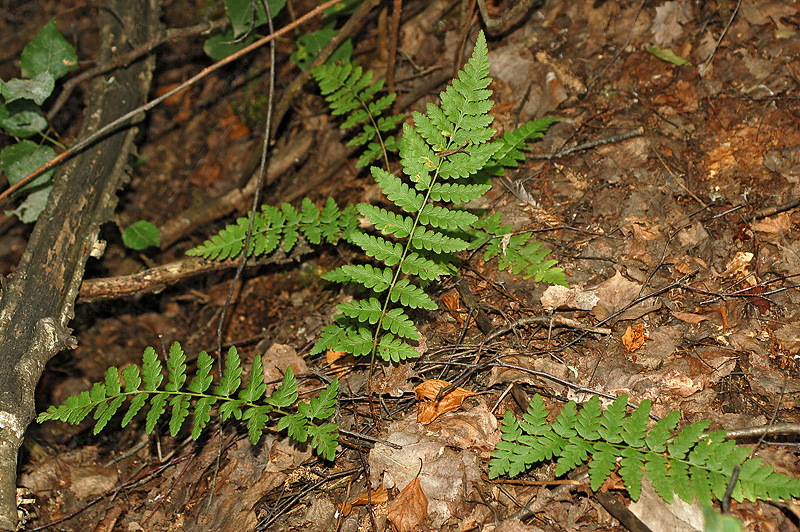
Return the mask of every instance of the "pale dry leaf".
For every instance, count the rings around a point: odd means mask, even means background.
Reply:
[[[375,505],[381,504],[388,501],[388,493],[384,487],[382,485],[377,489],[366,492],[344,503],[341,508],[342,515],[349,516],[354,506],[364,506],[368,504]]]
[[[427,516],[428,500],[421,486],[418,475],[401,491],[395,499],[390,502],[387,508],[387,517],[392,524],[397,532],[413,532],[417,530],[421,530],[422,524]]]
[[[418,403],[418,414],[417,419],[420,424],[429,424],[442,414],[459,408],[465,399],[472,396],[477,395],[476,393],[457,387],[448,392],[438,401],[435,400],[440,390],[449,386],[449,382],[436,379],[432,379],[424,382],[415,388],[415,396]]]
[[[627,329],[622,338],[622,343],[628,352],[633,352],[643,346],[645,342],[649,338],[645,333],[645,327],[643,323],[637,323],[634,327],[628,326]]]

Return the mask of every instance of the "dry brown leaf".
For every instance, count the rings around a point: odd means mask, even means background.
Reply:
[[[459,325],[463,325],[466,313],[461,307],[459,294],[454,290],[449,291],[442,296],[442,301],[448,309],[450,313],[457,321]]]
[[[449,382],[436,379],[432,379],[424,382],[415,388],[415,396],[418,402],[418,414],[417,419],[420,424],[427,424],[432,422],[442,414],[459,408],[465,399],[478,394],[459,387],[455,388],[442,397],[438,402],[435,399],[441,389],[450,386]]]
[[[427,516],[428,500],[420,485],[419,476],[417,476],[399,493],[397,497],[390,502],[387,508],[387,517],[391,522],[397,532],[412,532],[416,530],[420,530],[423,522]]]
[[[684,322],[692,324],[697,324],[703,321],[708,319],[707,317],[702,315],[693,313],[685,312],[673,312],[673,317],[674,317]]]
[[[367,492],[343,504],[341,508],[342,513],[345,517],[350,515],[354,506],[364,506],[368,504],[377,505],[388,501],[388,493],[382,485],[378,489]]]
[[[635,351],[644,345],[646,339],[650,339],[645,333],[645,328],[643,323],[639,323],[633,327],[629,326],[622,338],[622,342],[629,353]]]
[[[355,363],[354,356],[344,351],[335,351],[328,349],[326,353],[326,362],[330,365],[333,376],[339,376]]]

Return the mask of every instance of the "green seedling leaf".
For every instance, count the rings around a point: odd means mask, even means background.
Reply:
[[[209,37],[204,44],[203,49],[205,54],[215,61],[219,61],[253,43],[257,38],[251,35],[241,40],[235,40],[233,34],[233,30],[230,28],[223,32],[214,34]]]
[[[691,62],[675,54],[672,49],[663,49],[657,45],[653,45],[647,51],[661,60],[678,66],[691,65]]]
[[[0,153],[0,166],[7,176],[10,185],[16,184],[20,180],[56,156],[56,152],[50,147],[38,145],[31,141],[25,140],[3,149]],[[12,197],[17,197],[22,194],[39,189],[50,184],[54,169],[42,174],[16,192]]]
[[[290,55],[290,60],[296,63],[301,69],[306,70],[321,51],[336,34],[335,22],[331,22],[322,28],[313,32],[301,36],[297,39],[296,46],[296,50]],[[328,61],[330,64],[339,61],[349,64],[353,49],[352,41],[348,38],[334,51]]]
[[[16,216],[22,223],[31,223],[36,221],[46,206],[52,186],[52,185],[31,193],[28,196],[16,209],[4,212],[10,216]]]
[[[35,77],[43,72],[49,72],[54,79],[59,79],[68,72],[78,67],[78,58],[74,49],[59,32],[55,18],[49,22],[23,50],[21,56],[21,72],[23,77],[30,79]]]
[[[38,105],[42,105],[45,100],[49,97],[53,90],[55,85],[55,80],[53,76],[48,70],[40,73],[30,80],[25,80],[16,78],[6,82],[0,81],[0,93],[4,98],[7,104],[19,99],[28,99],[33,101]]]
[[[130,248],[138,251],[152,246],[156,247],[160,246],[160,238],[158,228],[150,222],[144,220],[140,220],[127,227],[123,232],[122,236],[124,244]]]
[[[266,10],[262,1],[242,0],[225,0],[225,7],[226,13],[231,22],[233,33],[232,37],[237,38],[252,31],[260,26],[266,24],[268,20]],[[286,0],[268,0],[270,12],[273,19],[277,16],[286,4]]]
[[[26,138],[34,135],[46,129],[48,125],[47,121],[41,110],[33,101],[26,99],[18,99],[5,106],[0,113],[0,126],[11,135],[17,137]]]

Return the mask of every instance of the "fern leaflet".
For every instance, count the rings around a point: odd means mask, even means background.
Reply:
[[[306,441],[308,433],[312,435],[312,447],[327,460],[334,459],[338,436],[338,425],[325,421],[334,414],[338,391],[338,379],[334,379],[319,395],[297,405],[297,382],[291,368],[287,368],[283,381],[270,396],[266,396],[261,358],[256,356],[246,387],[242,388],[242,369],[237,351],[233,347],[229,350],[220,382],[212,394],[205,393],[214,381],[210,373],[214,359],[204,351],[199,354],[197,373],[188,386],[184,386],[186,379],[185,353],[177,341],[170,348],[168,360],[168,383],[162,388],[161,364],[153,348],[149,347],[144,351],[142,375],[136,366],[129,366],[119,372],[116,367],[109,367],[103,382],[94,383],[90,391],[70,396],[61,407],[51,406],[37,417],[38,422],[57,420],[74,424],[81,423],[92,411],[95,420],[94,433],[99,434],[128,398],[132,401],[121,423],[124,427],[150,400],[146,420],[146,433],[151,433],[169,406],[172,412],[169,422],[169,430],[173,437],[179,432],[189,414],[193,412],[192,438],[196,440],[208,424],[213,406],[218,403],[221,420],[231,417],[246,420],[249,436],[254,445],[258,442],[265,427],[273,414],[280,417],[277,423],[278,430],[289,428],[289,434],[300,442]],[[124,391],[121,385],[120,374],[124,382]]]
[[[624,414],[629,398],[625,395],[616,399],[606,410],[602,410],[597,396],[592,397],[578,412],[574,401],[567,402],[553,424],[547,423],[547,411],[540,396],[535,394],[521,423],[510,412],[506,412],[501,427],[502,438],[492,454],[489,475],[492,479],[504,474],[514,476],[526,470],[535,463],[557,457],[556,476],[563,475],[591,458],[588,466],[591,489],[598,490],[619,464],[619,472],[632,499],[637,501],[641,492],[643,471],[657,492],[667,503],[672,502],[674,494],[690,503],[695,496],[704,504],[723,497],[735,466],[742,467],[733,494],[734,500],[787,499],[800,496],[800,480],[780,474],[757,458],[748,459],[749,447],[736,447],[734,442],[725,440],[726,431],[717,431],[703,437],[708,421],[691,424],[673,435],[680,414],[673,412],[647,429],[650,401],[645,401],[629,415]]]

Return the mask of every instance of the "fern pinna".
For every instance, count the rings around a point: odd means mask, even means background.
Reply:
[[[320,423],[333,415],[337,399],[338,379],[334,379],[318,397],[312,397],[308,403],[298,402],[297,382],[290,367],[286,369],[283,380],[271,395],[266,396],[261,356],[256,356],[251,369],[249,382],[243,387],[240,358],[235,347],[229,349],[219,384],[209,393],[213,378],[211,374],[213,358],[204,351],[198,355],[196,376],[186,386],[186,354],[176,341],[170,348],[167,364],[168,382],[163,383],[162,363],[153,347],[144,350],[142,370],[133,364],[120,371],[115,367],[108,368],[104,382],[94,383],[90,391],[71,396],[60,407],[51,406],[37,417],[37,421],[58,420],[76,425],[93,412],[95,421],[94,434],[99,433],[128,398],[131,402],[122,420],[122,427],[126,426],[149,401],[145,430],[149,435],[169,406],[171,410],[169,429],[171,436],[177,435],[191,411],[193,412],[192,439],[197,439],[209,421],[212,408],[219,402],[218,410],[221,422],[231,418],[246,421],[250,440],[254,445],[258,442],[265,427],[272,417],[278,417],[276,431],[286,430],[291,438],[302,443],[311,439],[311,446],[318,454],[328,460],[334,460],[338,436],[338,426],[333,423]]]
[[[352,204],[341,211],[333,199],[329,198],[321,211],[309,198],[304,198],[300,212],[288,203],[284,203],[280,208],[264,205],[254,218],[254,232],[248,251],[248,256],[259,256],[274,252],[283,241],[283,249],[287,254],[293,249],[301,235],[314,245],[323,242],[335,245],[341,239],[348,240],[359,223],[355,208]],[[231,224],[199,246],[189,250],[185,253],[190,256],[199,256],[207,259],[222,260],[235,257],[242,251],[248,230],[249,218],[241,216],[235,224]]]
[[[554,423],[547,424],[548,412],[541,397],[536,393],[520,423],[511,412],[506,412],[501,426],[502,438],[492,455],[489,475],[491,479],[503,474],[514,476],[530,468],[533,464],[557,458],[555,476],[562,476],[591,458],[588,468],[591,488],[597,491],[619,464],[619,473],[632,499],[639,500],[644,472],[655,490],[667,503],[672,502],[674,493],[690,504],[695,496],[701,503],[710,504],[713,496],[720,500],[724,496],[735,467],[740,466],[740,472],[732,496],[737,501],[763,499],[789,499],[800,496],[800,480],[780,474],[757,458],[748,459],[751,450],[725,438],[725,430],[713,432],[703,437],[710,421],[701,421],[687,426],[673,435],[680,417],[679,412],[672,412],[648,429],[650,401],[645,399],[630,415],[626,416],[627,395],[620,396],[607,409],[602,410],[598,397],[594,396],[579,410],[573,400],[564,406]]]
[[[327,64],[313,68],[312,73],[328,103],[334,116],[347,115],[347,119],[340,125],[341,130],[363,125],[362,131],[348,142],[348,146],[367,146],[356,163],[356,167],[364,167],[383,155],[386,170],[389,168],[388,153],[397,151],[397,142],[393,136],[383,137],[386,133],[396,128],[398,123],[403,119],[403,115],[383,116],[383,112],[395,101],[396,94],[392,93],[373,99],[383,88],[384,80],[372,81],[373,71],[363,72],[361,66],[354,66],[351,62],[343,65]]]

